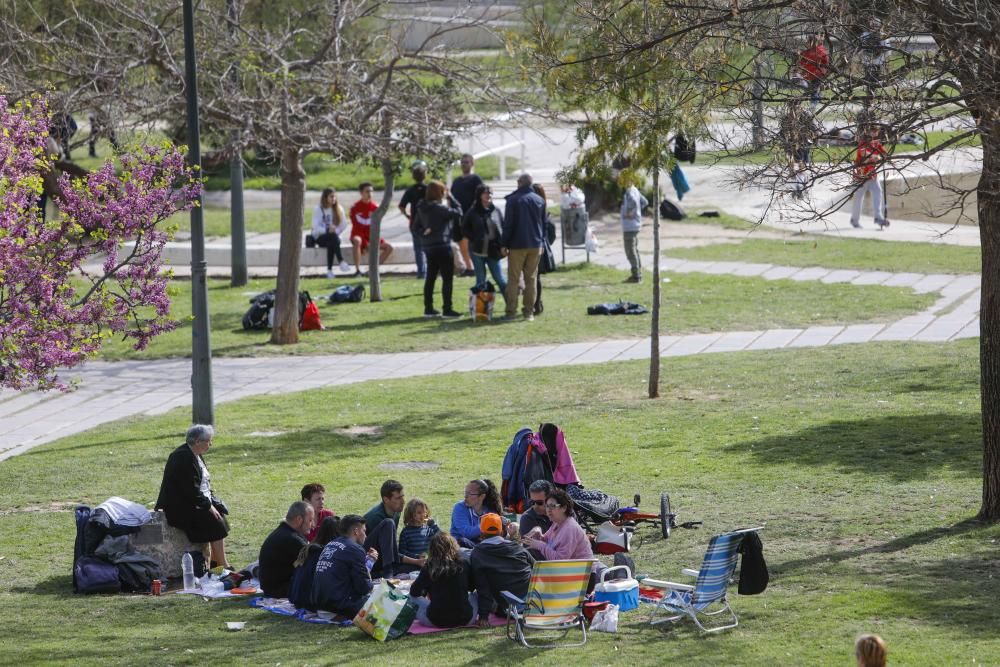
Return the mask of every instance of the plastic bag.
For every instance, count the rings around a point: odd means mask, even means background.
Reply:
[[[590,626],[590,631],[597,631],[613,633],[617,633],[618,617],[619,609],[617,605],[609,604],[607,608],[596,612]]]
[[[585,245],[588,252],[593,253],[599,253],[599,242],[597,238],[594,234],[591,227],[588,226],[585,239]]]

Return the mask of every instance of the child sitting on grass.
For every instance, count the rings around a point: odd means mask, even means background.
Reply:
[[[425,565],[411,588],[411,598],[419,607],[416,617],[422,624],[441,628],[458,627],[469,624],[476,614],[478,602],[476,594],[470,593],[474,588],[474,582],[468,562],[461,558],[458,542],[449,534],[438,532],[429,542],[429,556]]]
[[[432,537],[441,530],[430,517],[429,505],[419,498],[413,498],[407,504],[404,510],[403,517],[404,527],[398,538],[398,550],[401,555],[418,561],[416,565],[406,565],[409,571],[419,570],[426,562],[426,557]]]

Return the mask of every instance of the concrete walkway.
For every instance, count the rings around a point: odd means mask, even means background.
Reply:
[[[662,269],[677,273],[697,273],[856,284],[908,287],[919,293],[937,293],[941,297],[926,311],[884,324],[849,324],[793,329],[724,332],[661,337],[661,352],[667,357],[732,351],[781,349],[879,341],[944,341],[979,336],[979,277],[804,268],[734,262],[701,262],[667,259]],[[361,354],[328,356],[215,359],[213,363],[214,398],[218,404],[261,394],[277,394],[360,382],[459,372],[600,363],[649,358],[650,338],[504,348],[388,354]],[[0,439],[0,462],[34,447],[124,417],[161,414],[176,407],[190,405],[190,359],[173,359],[160,361],[90,362],[67,374],[67,378],[79,378],[79,388],[70,394],[0,391],[0,417],[5,427]],[[623,251],[608,249],[599,256],[602,263],[627,267]]]

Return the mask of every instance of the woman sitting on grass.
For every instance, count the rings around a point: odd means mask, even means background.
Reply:
[[[302,548],[294,564],[295,568],[289,586],[288,598],[290,602],[300,609],[316,610],[311,594],[316,565],[324,546],[337,536],[340,519],[335,516],[328,516],[322,521],[317,530],[313,541]]]
[[[453,509],[450,533],[462,547],[473,548],[482,538],[480,531],[480,519],[484,514],[493,513],[503,516],[502,502],[495,484],[491,480],[478,479],[470,481],[465,487],[464,501],[457,502]]]
[[[548,560],[583,559],[593,558],[593,552],[585,532],[575,520],[574,502],[563,489],[554,488],[549,494],[545,502],[546,513],[553,523],[544,534],[536,527],[522,537],[523,543],[537,559]]]
[[[439,532],[430,539],[428,560],[410,590],[411,597],[419,606],[416,619],[425,625],[443,628],[460,627],[470,623],[477,611],[477,599],[474,593],[474,582],[468,562],[461,558],[458,542],[448,534]]]
[[[413,564],[403,564],[398,571],[417,571],[425,565],[430,541],[441,530],[430,516],[429,505],[419,498],[412,498],[407,504],[404,510],[403,517],[404,527],[398,538],[398,550],[401,556],[413,559]]]

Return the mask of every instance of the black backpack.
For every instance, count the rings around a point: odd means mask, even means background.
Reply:
[[[680,162],[687,162],[694,163],[696,156],[696,146],[694,140],[689,141],[679,134],[674,138],[674,148],[673,153],[675,158]]]
[[[667,199],[663,199],[661,202],[659,207],[661,218],[671,220],[680,220],[686,218],[686,213],[677,205]]]
[[[365,297],[365,289],[364,285],[357,285],[353,286],[347,285],[342,285],[334,290],[328,297],[329,303],[354,303],[361,302]]]
[[[275,300],[275,289],[259,294],[250,299],[250,307],[243,317],[242,322],[243,329],[248,330],[269,328],[269,315],[274,306]],[[312,300],[310,294],[306,291],[300,291],[299,296],[299,323],[300,329],[305,309]]]

